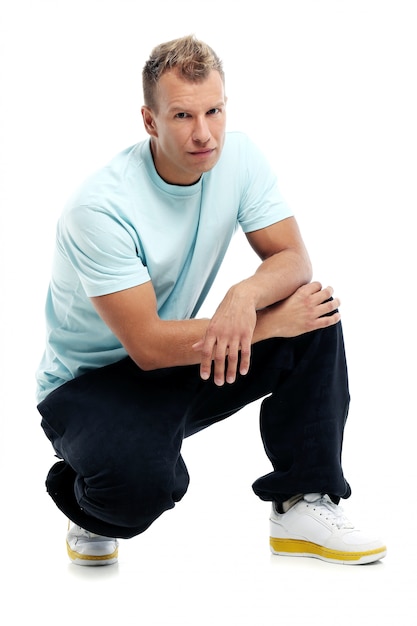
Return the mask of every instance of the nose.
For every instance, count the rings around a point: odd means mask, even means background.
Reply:
[[[205,116],[200,116],[195,118],[195,124],[193,130],[192,139],[196,142],[202,144],[206,144],[210,139],[211,135],[207,120]]]

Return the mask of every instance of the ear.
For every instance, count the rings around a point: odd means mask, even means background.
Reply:
[[[157,137],[157,132],[155,118],[153,111],[147,106],[142,106],[141,110],[144,126],[147,133],[152,136]]]

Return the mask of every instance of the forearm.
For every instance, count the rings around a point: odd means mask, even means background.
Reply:
[[[270,323],[270,315],[261,314],[273,303],[283,300],[296,290],[300,284],[309,279],[309,267],[291,248],[274,255],[270,254],[253,276],[230,288],[211,319],[163,320],[158,316],[156,298],[151,281],[127,290],[93,298],[92,302],[103,320],[118,338],[128,353],[141,369],[148,370],[202,363],[203,376],[208,378],[213,360],[222,361],[227,355],[229,362],[236,361],[241,350],[243,364],[249,363],[250,344],[275,335],[279,337],[281,323]]]
[[[257,321],[253,336],[253,343],[274,337],[290,338],[309,332],[325,328],[335,324],[341,319],[338,309],[341,301],[333,296],[333,291],[331,287],[322,288],[321,284],[316,281],[301,286],[296,292],[286,299],[263,309],[257,312]]]
[[[210,321],[209,319],[163,320],[157,318],[143,333],[138,329],[134,332],[128,332],[125,337],[118,335],[129,355],[142,370],[151,370],[179,366],[199,364],[201,356],[191,347],[204,336]]]
[[[226,294],[212,319],[198,319],[178,321],[167,321],[159,320],[156,329],[152,334],[153,339],[145,359],[143,347],[141,347],[140,358],[147,369],[201,363],[202,354],[192,346],[202,343],[208,330],[216,335],[216,342],[222,341],[218,323],[224,324],[229,337],[236,331],[240,337],[243,332],[242,327],[250,329],[251,323],[247,320],[251,315],[253,320],[252,331],[248,333],[248,342],[252,344],[271,337],[280,335],[280,321],[275,313],[271,321],[271,311],[266,308],[291,296],[302,285],[309,282],[312,273],[308,259],[296,251],[285,250],[264,260],[252,276],[231,287]]]
[[[312,271],[309,259],[294,250],[285,250],[264,260],[253,275],[229,289],[233,297],[241,300],[244,306],[252,306],[258,311],[266,307],[283,300],[293,294],[301,285],[309,283],[312,277]]]
[[[201,352],[193,347],[203,339],[210,324],[211,319],[187,319],[189,320],[172,321],[160,320],[152,332],[148,332],[145,342],[140,333],[136,335],[136,341],[127,341],[125,346],[129,354],[141,369],[149,370],[197,364],[201,363]],[[281,334],[276,319],[272,319],[271,310],[266,308],[257,312],[256,324],[252,338],[252,344]]]
[[[135,334],[135,340],[131,336],[124,344],[129,355],[142,370],[151,370],[169,367],[182,366],[197,364],[201,363],[201,352],[193,347],[200,342],[205,336],[211,320],[207,319],[189,319],[176,321],[159,320],[152,331],[148,329],[145,340],[142,333]],[[253,344],[279,334],[276,321],[272,323],[270,311],[266,308],[257,312],[256,324],[251,342]]]

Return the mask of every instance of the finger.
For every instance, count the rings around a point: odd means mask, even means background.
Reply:
[[[319,313],[319,317],[331,316],[338,312],[338,308],[341,304],[339,298],[330,298],[320,304],[317,308]]]
[[[216,385],[221,386],[225,383],[225,368],[227,352],[227,343],[221,343],[217,342],[215,346],[214,353],[214,360],[213,358],[214,367],[213,378]]]
[[[323,302],[332,298],[334,291],[332,287],[330,286],[325,287],[327,288],[323,288],[318,292],[316,293],[316,297],[320,298],[322,303]]]
[[[321,294],[325,300],[329,299],[333,297],[334,291],[333,287],[329,286],[327,286],[324,290],[323,288]]]
[[[215,340],[206,338],[202,344],[201,352],[200,371],[200,376],[203,380],[207,380],[210,378],[215,348]]]
[[[299,288],[301,292],[301,290],[306,292],[306,293],[311,295],[321,291],[322,289],[322,285],[321,283],[317,281],[313,281],[313,282],[303,285]]]
[[[226,379],[227,383],[232,384],[236,379],[237,368],[239,359],[239,341],[235,341],[233,344],[229,345],[227,352],[228,353],[227,360],[227,366]]]
[[[325,302],[331,300],[333,295],[333,288],[329,286],[318,291],[316,291],[310,295],[310,303],[314,306],[318,306]]]
[[[249,370],[251,354],[251,341],[247,341],[242,343],[240,353],[240,366],[239,371],[241,375],[246,375]]]
[[[316,322],[317,326],[317,329],[322,329],[336,324],[340,321],[341,317],[340,312],[337,310],[329,314],[325,315],[319,317]]]

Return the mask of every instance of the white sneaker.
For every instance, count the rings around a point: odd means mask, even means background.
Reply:
[[[118,558],[118,543],[117,539],[103,536],[92,533],[75,524],[69,525],[66,541],[68,555],[73,564],[90,566],[105,565],[109,565],[117,562]]]
[[[285,513],[279,514],[273,504],[270,520],[270,546],[273,553],[278,555],[314,557],[329,562],[343,564],[363,564],[381,560],[386,554],[386,547],[382,542],[370,537],[353,526],[344,515],[341,507],[336,505],[326,496],[316,493],[305,495]]]

